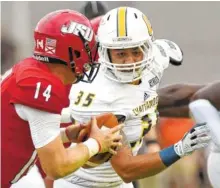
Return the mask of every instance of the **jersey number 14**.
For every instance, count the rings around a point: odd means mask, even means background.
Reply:
[[[51,92],[52,86],[50,85],[49,84],[43,93],[42,94],[44,98],[45,96],[45,101],[48,102],[48,100],[49,100],[51,96]],[[38,82],[36,85],[36,89],[34,97],[36,99],[39,97],[41,85],[41,82]]]

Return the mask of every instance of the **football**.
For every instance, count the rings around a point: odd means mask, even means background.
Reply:
[[[100,165],[104,163],[109,161],[111,159],[112,155],[111,153],[107,152],[105,153],[97,154],[89,159],[82,167],[85,168],[92,168]]]
[[[112,128],[118,125],[119,123],[117,118],[114,114],[110,113],[106,113],[101,115],[96,116],[97,122],[98,127],[102,129],[111,128]],[[108,152],[100,154],[98,154],[94,155],[96,156],[91,157],[89,161],[82,167],[85,168],[90,168],[95,167],[99,165],[104,163],[105,162],[109,161],[109,160],[112,156],[112,154]],[[81,140],[84,141],[88,139],[90,130],[90,126],[87,127],[89,128],[85,130],[84,133],[81,134]],[[90,121],[89,124],[91,123]]]

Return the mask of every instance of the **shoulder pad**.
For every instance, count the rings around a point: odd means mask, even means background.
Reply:
[[[182,64],[183,58],[183,53],[179,46],[175,43],[172,41],[165,39],[158,39],[153,42],[158,45],[159,45],[164,49],[165,53],[169,56],[170,60],[170,62],[172,65],[176,65],[177,66]]]
[[[66,88],[59,79],[55,77],[50,73],[40,69],[34,68],[29,68],[27,69],[23,69],[21,73],[19,69],[15,74],[16,86],[14,92],[12,93],[12,97],[11,102],[13,103],[17,103],[25,105],[42,110],[54,113],[59,113],[60,115],[62,108],[63,108],[68,105],[68,97]]]

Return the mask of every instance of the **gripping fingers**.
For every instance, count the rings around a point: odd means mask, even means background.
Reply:
[[[93,125],[97,125],[97,120],[95,116],[94,115],[91,119],[92,126]]]
[[[113,139],[111,140],[116,141],[121,141],[122,139],[122,135],[113,135]]]
[[[117,148],[122,146],[122,143],[120,142],[113,142],[111,145],[112,148]]]
[[[205,125],[198,127],[194,128],[194,131],[200,131],[205,130],[210,131],[209,127],[206,125]]]
[[[211,140],[211,136],[207,135],[207,136],[198,137],[197,140],[198,143],[206,143],[210,141]]]
[[[190,142],[192,143],[190,144],[198,144],[203,143],[207,143],[211,140],[211,136],[201,136],[203,137],[198,137]]]
[[[202,143],[192,146],[192,149],[195,150],[204,148],[208,146],[210,144],[206,143]]]
[[[110,129],[111,134],[112,133],[115,133],[119,131],[123,128],[123,126],[125,125],[121,124],[115,127]]]
[[[110,153],[114,155],[118,154],[116,153],[118,152],[113,149],[111,147],[109,150],[109,154]]]
[[[210,129],[206,126],[204,127],[200,127],[199,129],[195,129],[195,131],[191,133],[190,139],[191,138],[195,136],[198,136],[204,134],[206,134],[210,132]]]
[[[204,123],[199,123],[194,126],[194,128],[203,127],[201,126],[206,126],[206,122],[202,122]]]

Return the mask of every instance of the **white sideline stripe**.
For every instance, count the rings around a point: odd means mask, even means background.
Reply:
[[[35,159],[37,155],[37,151],[35,150],[32,155],[28,162],[27,162],[21,170],[15,177],[11,182],[12,183],[16,183],[27,169],[29,168],[31,164]]]

